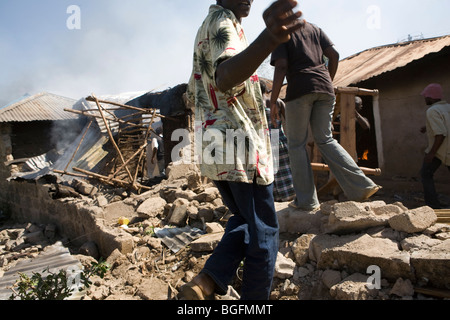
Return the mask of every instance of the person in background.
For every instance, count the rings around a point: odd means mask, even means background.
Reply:
[[[147,147],[148,160],[147,167],[148,175],[149,179],[159,178],[165,175],[164,150],[164,144],[162,136],[162,127],[157,127],[154,132],[151,133],[150,138],[150,143]]]
[[[270,111],[270,96],[268,92],[266,84],[262,80],[261,85],[262,94],[265,100],[267,119],[271,135],[272,142],[272,146],[278,148],[277,152],[273,152],[276,159],[275,163],[274,198],[275,202],[285,202],[292,201],[295,197],[295,191],[293,186],[292,175],[290,165],[287,139],[282,125],[280,120],[277,120],[277,123],[273,124],[271,122]],[[285,104],[281,99],[277,99],[278,107],[280,112],[279,117],[283,119]],[[276,136],[272,135],[275,129],[277,132]]]
[[[440,202],[438,196],[435,186],[434,175],[441,165],[445,166],[450,170],[450,140],[449,136],[450,130],[450,104],[443,100],[443,90],[441,85],[437,84],[431,84],[425,88],[421,94],[424,98],[427,106],[429,107],[426,113],[426,127],[420,131],[427,134],[428,142],[428,146],[426,150],[421,171],[421,177],[423,186],[425,201],[426,205],[434,209],[442,209],[443,207]]]
[[[311,127],[314,140],[322,156],[342,189],[349,200],[358,201],[366,201],[381,188],[365,175],[345,149],[333,138],[332,129],[332,120],[336,99],[332,81],[337,71],[339,60],[339,55],[330,39],[320,28],[304,20],[303,27],[292,34],[291,39],[287,42],[280,45],[272,54],[271,63],[275,68],[271,106],[272,119],[278,118],[278,108],[276,102],[285,78],[288,84],[286,100],[286,118],[289,153],[296,197],[290,206],[296,209],[307,211],[314,211],[320,208],[314,177],[306,147],[307,143],[309,126]],[[324,56],[328,59],[328,66],[325,61]]]
[[[196,129],[205,135],[215,133],[214,141],[195,141],[197,145],[201,143],[200,167],[202,175],[211,179],[217,187],[225,204],[233,215],[228,221],[224,235],[200,273],[191,281],[180,288],[180,299],[187,300],[213,299],[215,294],[225,294],[242,261],[244,261],[241,300],[268,300],[270,295],[278,249],[279,226],[273,200],[273,184],[274,178],[271,148],[264,103],[261,92],[259,79],[255,71],[278,45],[290,39],[290,34],[300,27],[297,21],[302,12],[293,13],[293,9],[298,2],[291,0],[280,0],[273,2],[263,15],[267,27],[249,46],[242,25],[242,19],[249,15],[253,0],[218,0],[216,4],[210,6],[209,13],[199,30],[195,41],[193,71],[189,84],[187,97],[195,106]],[[243,155],[238,151],[235,143],[226,144],[227,136],[231,132],[235,133],[242,132],[246,135]]]

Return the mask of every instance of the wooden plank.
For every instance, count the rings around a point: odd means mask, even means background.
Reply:
[[[441,289],[431,288],[424,288],[416,287],[414,288],[415,292],[439,298],[450,298],[450,290]]]
[[[360,168],[365,174],[369,175],[380,176],[381,174],[381,169],[378,168],[374,169],[370,168],[360,167]],[[315,171],[330,171],[329,166],[324,164],[318,163],[311,163],[312,170]]]
[[[340,102],[341,117],[340,122],[340,143],[342,146],[350,155],[357,162],[356,141],[356,125],[355,102],[355,94],[347,94],[341,93]]]

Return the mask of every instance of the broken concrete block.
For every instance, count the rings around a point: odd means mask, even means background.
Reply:
[[[224,233],[225,230],[224,229],[221,224],[220,224],[216,222],[210,222],[205,224],[206,226],[206,232],[209,233]]]
[[[200,193],[204,191],[204,188],[201,179],[201,175],[199,171],[190,171],[186,176],[188,184],[188,188],[196,193]]]
[[[198,209],[197,215],[197,219],[203,220],[206,222],[212,222],[214,219],[214,211],[212,208],[202,207]]]
[[[308,261],[309,257],[309,248],[311,240],[316,236],[313,234],[304,234],[295,240],[291,248],[292,251],[295,257],[295,261],[299,266],[303,266]]]
[[[75,190],[80,193],[84,195],[89,196],[95,195],[98,191],[98,188],[86,182],[79,180],[77,180],[75,179],[72,184]]]
[[[275,272],[274,277],[276,277],[280,279],[286,279],[292,277],[294,274],[295,267],[296,265],[294,261],[284,256],[279,252],[278,251],[277,258],[277,259],[275,267]]]
[[[196,199],[197,195],[194,191],[187,189],[189,190],[176,190],[174,194],[174,195],[176,199],[183,198],[189,201],[192,201]]]
[[[323,230],[325,233],[346,234],[362,231],[372,227],[381,226],[387,226],[390,218],[403,212],[402,208],[396,205],[388,205],[383,201],[376,201],[368,203],[351,202],[336,203],[333,207],[328,219],[328,223],[323,225]]]
[[[315,256],[319,269],[328,269],[346,268],[351,272],[366,273],[369,266],[374,265],[380,268],[382,277],[394,281],[400,277],[414,279],[414,275],[411,269],[409,253],[398,250],[398,244],[388,239],[373,238],[366,234],[362,235],[358,235],[342,236],[337,239],[332,237],[328,238],[324,235],[316,236],[311,243],[314,251],[316,250]],[[322,250],[318,254],[317,250]]]
[[[187,209],[189,205],[189,201],[185,199],[181,198],[175,200],[169,214],[169,224],[182,227],[186,226],[187,222]]]
[[[105,207],[109,203],[107,199],[104,195],[99,195],[96,197],[97,203],[97,205],[100,207]]]
[[[191,250],[195,252],[211,252],[216,248],[218,244],[221,240],[224,234],[222,233],[211,233],[213,234],[209,234],[202,236],[198,239],[190,243]]]
[[[155,277],[148,279],[143,279],[141,283],[137,287],[136,291],[136,295],[145,300],[162,301],[168,299],[168,285],[166,282]]]
[[[437,239],[430,238],[430,237],[423,234],[419,234],[421,235],[406,238],[401,242],[401,246],[403,250],[409,251],[413,251],[423,249],[427,249],[431,248],[436,245],[441,244],[439,243],[443,242]]]
[[[337,300],[368,300],[374,297],[378,294],[378,290],[374,289],[369,289],[367,286],[367,275],[359,273],[355,273],[344,279],[342,282],[341,282],[333,286],[330,290],[331,296]]]
[[[126,204],[121,201],[117,201],[119,202],[113,202],[108,205],[103,209],[105,222],[116,224],[118,222],[119,218],[124,217],[128,218],[131,221],[133,217],[137,216],[136,212],[134,207]]]
[[[327,215],[327,216],[331,214],[333,209],[333,206],[339,201],[335,200],[331,200],[326,202],[321,203],[320,209],[321,209],[322,214]]]
[[[181,178],[185,178],[186,176],[190,175],[190,172],[199,172],[199,169],[197,165],[193,164],[185,164],[181,161],[176,161],[178,162],[174,162],[170,163],[166,169],[167,180],[170,181],[176,180]]]
[[[395,283],[391,290],[390,290],[389,294],[393,294],[398,296],[401,297],[413,296],[415,291],[413,286],[410,280],[408,279],[405,280],[401,278],[399,278]]]
[[[101,256],[109,256],[116,248],[123,254],[133,253],[134,247],[134,243],[133,236],[125,232],[118,229],[114,229],[104,228],[102,236],[98,241],[98,245]]]
[[[328,269],[329,270],[325,270],[322,274],[322,281],[325,285],[327,287],[330,289],[335,285],[339,283],[342,280],[340,271]]]
[[[200,202],[211,202],[217,198],[220,197],[220,194],[217,188],[213,187],[208,187],[210,188],[207,188],[202,192],[195,196],[197,197],[194,199]]]
[[[450,289],[450,240],[446,240],[428,249],[417,250],[411,253],[411,264],[415,271],[416,279],[421,280],[427,279],[430,285],[439,288]]]
[[[403,231],[409,233],[414,233],[421,232],[425,230],[437,222],[437,216],[432,208],[426,206],[415,209],[407,211],[402,214],[394,216],[389,219],[389,224],[391,228],[396,230]]]
[[[137,209],[136,211],[139,216],[140,217],[145,218],[149,218],[154,217],[160,214],[164,211],[164,206],[168,203],[163,198],[159,197],[155,197],[153,198],[149,198],[142,203]]]
[[[304,234],[311,233],[319,233],[321,226],[321,220],[324,216],[320,210],[314,211],[307,211],[297,210],[288,206],[286,202],[283,206],[279,205],[277,207],[277,214],[280,230],[281,233],[285,232],[290,233],[300,233]]]

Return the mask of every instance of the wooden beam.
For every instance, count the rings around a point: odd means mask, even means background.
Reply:
[[[370,168],[360,167],[360,168],[365,174],[369,175],[380,176],[382,172],[381,169],[378,168],[374,169]],[[313,163],[311,164],[313,171],[330,171],[330,170],[329,166],[324,164],[318,163]]]

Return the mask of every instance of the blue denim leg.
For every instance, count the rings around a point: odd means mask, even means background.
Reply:
[[[205,265],[203,272],[209,275],[216,282],[219,294],[224,294],[229,284],[232,280],[241,261],[245,259],[241,297],[242,300],[267,300],[270,295],[278,249],[278,222],[274,206],[273,195],[273,186],[262,186],[255,183],[250,184],[220,181],[215,183],[221,194],[225,204],[234,215],[229,219],[224,236]]]
[[[431,163],[424,162],[422,166],[421,172],[421,176],[424,193],[424,196],[426,205],[434,209],[441,209],[442,207],[439,201],[435,186],[434,179],[434,173],[438,170],[442,163],[441,160],[435,157]]]
[[[349,200],[359,201],[364,199],[367,190],[376,187],[376,184],[364,174],[350,154],[335,140],[332,134],[332,119],[334,111],[335,97],[324,94],[318,94],[313,108],[310,121],[313,137],[322,156],[345,194]]]

